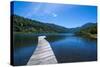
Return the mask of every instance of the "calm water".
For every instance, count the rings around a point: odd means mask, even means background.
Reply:
[[[49,42],[50,43],[53,50],[58,61],[58,63],[74,62],[81,61],[94,61],[96,60],[97,52],[97,44],[96,40],[92,40],[76,36],[73,34],[56,34],[52,35],[54,34],[49,35],[51,34],[46,34],[47,38],[46,38]],[[38,41],[37,37],[40,35],[27,34],[27,35],[25,34],[23,35],[17,35],[13,37],[16,37],[14,41],[14,65],[26,65],[29,59],[33,53],[36,48],[37,44],[37,39]]]

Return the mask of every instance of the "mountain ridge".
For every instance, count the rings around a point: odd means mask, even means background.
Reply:
[[[30,20],[32,19],[25,18],[21,16],[15,15],[11,15],[12,20],[13,19],[12,23],[13,21],[13,31],[16,32],[23,32],[27,33],[25,32],[30,33],[28,32],[35,33],[75,33],[80,31],[81,29],[81,31],[86,28],[88,29],[89,27],[89,29],[93,27],[96,27],[97,25],[97,23],[90,23],[90,22],[83,25],[79,27],[73,28],[66,28],[62,26],[51,23],[46,23],[35,20]]]
[[[13,31],[16,32],[27,32],[40,33],[40,32],[43,33],[63,33],[68,32],[68,29],[64,27],[54,24],[48,23],[44,23],[39,21],[33,20],[26,18],[16,15],[11,15],[11,17],[13,20]]]
[[[69,31],[74,33],[75,32],[79,31],[79,30],[83,29],[94,26],[97,26],[97,23],[91,23],[93,22],[89,23],[91,22],[87,23],[81,26],[74,28],[69,28]]]

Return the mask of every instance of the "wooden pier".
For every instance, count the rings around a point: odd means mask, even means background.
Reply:
[[[45,36],[39,36],[38,39],[38,44],[35,51],[34,52],[30,58],[27,64],[28,65],[36,65],[49,64],[56,64],[57,62],[57,60],[51,47],[49,43],[45,38],[47,37]]]

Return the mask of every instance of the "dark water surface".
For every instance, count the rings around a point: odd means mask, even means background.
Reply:
[[[58,61],[58,63],[74,62],[85,61],[95,61],[97,58],[97,44],[96,40],[93,40],[89,39],[76,36],[73,34],[44,34],[47,36],[46,40],[48,40],[51,45],[52,48]],[[21,35],[17,34],[19,35],[14,35],[15,39],[14,37],[14,65],[26,65],[29,59],[33,53],[36,48],[38,40],[38,38],[36,38],[40,35],[28,34]]]

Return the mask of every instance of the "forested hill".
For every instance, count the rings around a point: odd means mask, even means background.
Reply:
[[[78,35],[79,35],[91,38],[95,38],[96,40],[97,36],[97,23],[88,23],[84,25],[75,33]]]
[[[58,25],[47,23],[49,22],[45,23],[39,21],[33,20],[26,18],[16,15],[11,15],[11,19],[13,20],[12,24],[13,22],[13,31],[16,32],[24,32],[29,33],[27,32],[38,33],[63,33],[68,32],[68,29],[64,27]]]

